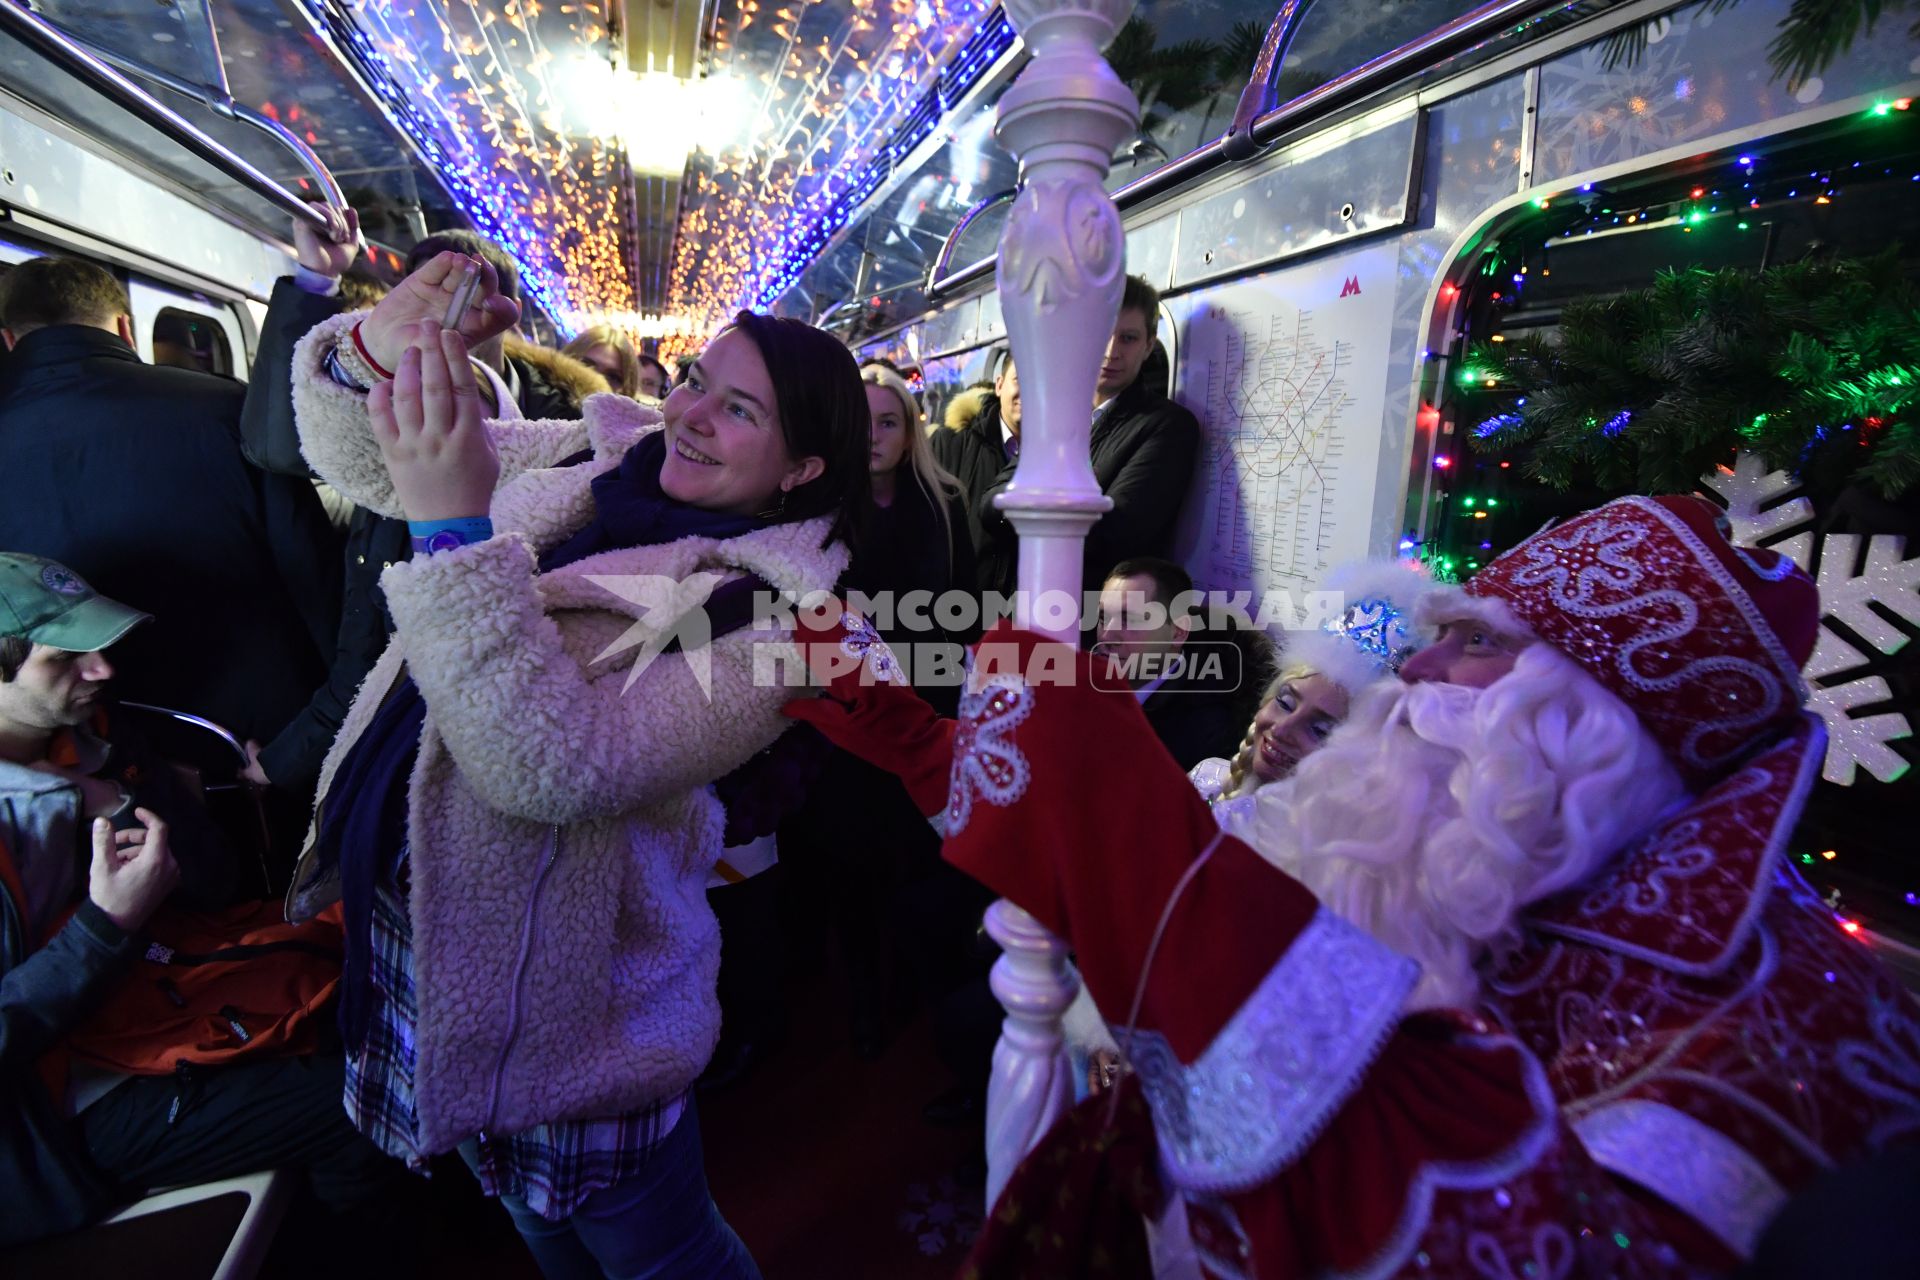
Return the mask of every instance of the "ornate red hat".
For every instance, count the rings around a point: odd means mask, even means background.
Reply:
[[[1478,572],[1463,588],[1466,598],[1495,605],[1494,617],[1553,645],[1586,669],[1604,687],[1629,705],[1693,786],[1709,781],[1764,742],[1797,724],[1806,693],[1798,672],[1817,640],[1820,612],[1816,587],[1807,574],[1783,554],[1731,545],[1718,507],[1695,497],[1629,497],[1608,504],[1538,532]],[[1425,614],[1443,621],[1449,605],[1435,601]]]

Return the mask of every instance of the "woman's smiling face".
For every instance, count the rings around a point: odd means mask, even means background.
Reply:
[[[1256,716],[1250,771],[1264,784],[1290,775],[1304,757],[1317,750],[1347,714],[1349,701],[1345,690],[1328,677],[1314,672],[1286,681]]]
[[[664,492],[673,499],[704,510],[749,515],[777,506],[783,492],[819,476],[825,465],[818,457],[794,459],[787,449],[770,376],[754,342],[741,330],[731,328],[713,341],[662,405],[668,453],[659,478]]]

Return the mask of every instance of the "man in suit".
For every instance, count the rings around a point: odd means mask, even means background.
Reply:
[[[1160,295],[1147,281],[1131,276],[1126,279],[1121,306],[1097,379],[1090,446],[1092,465],[1101,490],[1114,504],[1089,531],[1085,544],[1085,589],[1097,590],[1110,565],[1132,558],[1166,556],[1198,455],[1201,431],[1193,414],[1167,397],[1159,381],[1142,374],[1159,345],[1155,333]],[[1017,540],[1011,522],[992,503],[1013,479],[1017,447],[989,488],[970,494],[984,541],[979,558],[982,589],[1010,591],[1017,571]]]
[[[1200,619],[1189,612],[1193,588],[1190,576],[1178,565],[1164,559],[1141,557],[1117,563],[1101,585],[1099,627],[1094,652],[1109,657],[1114,681],[1129,683],[1157,737],[1186,771],[1209,757],[1233,757],[1251,721],[1250,690],[1257,696],[1258,680],[1244,670],[1244,651],[1230,643],[1196,641]]]
[[[338,620],[339,548],[311,484],[255,471],[242,455],[238,427],[245,387],[237,381],[183,369],[148,366],[135,353],[129,296],[112,273],[82,260],[46,256],[13,268],[0,301],[0,335],[11,352],[0,374],[0,473],[6,481],[6,501],[0,504],[0,547],[59,560],[107,593],[156,619],[115,651],[120,696],[206,715],[241,736],[269,738],[291,719],[324,674]]]

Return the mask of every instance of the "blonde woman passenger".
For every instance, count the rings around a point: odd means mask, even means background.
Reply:
[[[627,336],[610,325],[601,324],[588,327],[561,348],[561,353],[585,364],[602,374],[614,393],[631,398],[644,398],[656,402],[664,398],[664,392],[656,386],[649,390],[643,383],[642,357]]]
[[[1292,631],[1284,639],[1277,676],[1268,687],[1238,752],[1231,758],[1203,759],[1188,775],[1222,822],[1249,809],[1254,791],[1291,775],[1305,757],[1318,750],[1347,715],[1353,698],[1377,680],[1392,677],[1428,637],[1415,623],[1415,607],[1435,584],[1421,567],[1409,561],[1365,560],[1337,569],[1328,577],[1325,590],[1340,594],[1339,611],[1317,628]]]
[[[861,369],[871,424],[870,478],[874,503],[869,534],[849,576],[852,585],[865,591],[891,591],[897,599],[912,591],[927,591],[935,601],[948,591],[973,589],[974,551],[966,522],[966,494],[960,482],[934,459],[920,402],[905,378],[887,365],[869,363]],[[903,645],[971,641],[974,632],[910,632],[903,629],[900,609],[895,609],[894,625],[882,633],[897,653]]]

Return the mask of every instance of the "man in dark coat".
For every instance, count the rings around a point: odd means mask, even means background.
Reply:
[[[1130,276],[1097,382],[1090,448],[1092,465],[1101,490],[1114,504],[1088,532],[1085,544],[1085,590],[1097,591],[1110,566],[1130,558],[1167,555],[1198,454],[1201,431],[1193,414],[1171,400],[1143,371],[1157,348],[1155,321],[1159,306],[1158,292],[1143,280]],[[1017,538],[1010,520],[992,504],[1013,478],[1017,456],[1008,460],[987,490],[971,492],[975,517],[984,535],[979,561],[982,590],[1012,592],[1017,572]]]
[[[1201,619],[1188,609],[1194,593],[1191,578],[1180,566],[1160,558],[1142,557],[1115,564],[1100,588],[1100,624],[1094,650],[1114,660],[1113,680],[1129,682],[1155,735],[1185,771],[1210,757],[1233,757],[1253,718],[1263,673],[1248,670],[1248,647],[1200,630]]]
[[[975,499],[993,486],[1008,463],[1020,458],[1020,374],[1014,370],[1013,354],[1000,351],[1000,366],[991,387],[984,383],[957,394],[947,406],[947,423],[926,440],[933,449],[933,457],[961,486],[968,505],[968,530],[973,533],[973,552],[976,558],[985,545],[975,510]]]
[[[394,627],[377,580],[386,567],[411,555],[407,523],[355,507],[347,527],[342,608],[326,677],[287,727],[263,746],[248,743],[254,760],[247,774],[254,782],[302,793],[316,784],[323,760],[363,679],[385,647]],[[290,394],[293,348],[314,326],[346,309],[339,282],[359,252],[356,214],[346,209],[343,219],[351,238],[336,243],[325,240],[302,219],[292,225],[299,263],[295,274],[277,281],[263,325],[242,422],[247,457],[259,468],[304,481],[311,475],[300,449]],[[485,343],[473,353],[476,360],[496,359],[490,369],[517,399],[497,415],[578,419],[584,395],[607,387],[592,370],[554,352],[520,343],[510,347]],[[409,255],[409,270],[447,248],[484,257],[496,268],[503,290],[517,297],[517,266],[500,248],[472,233],[449,231],[422,240]]]
[[[203,714],[242,736],[270,737],[297,713],[322,675],[338,621],[339,547],[311,484],[254,471],[241,453],[238,426],[245,389],[239,382],[193,371],[147,366],[135,353],[128,295],[111,273],[84,261],[42,257],[14,268],[0,304],[0,330],[11,352],[0,374],[0,475],[5,476],[6,500],[0,503],[0,548],[60,560],[115,597],[156,618],[117,652],[122,697]]]

